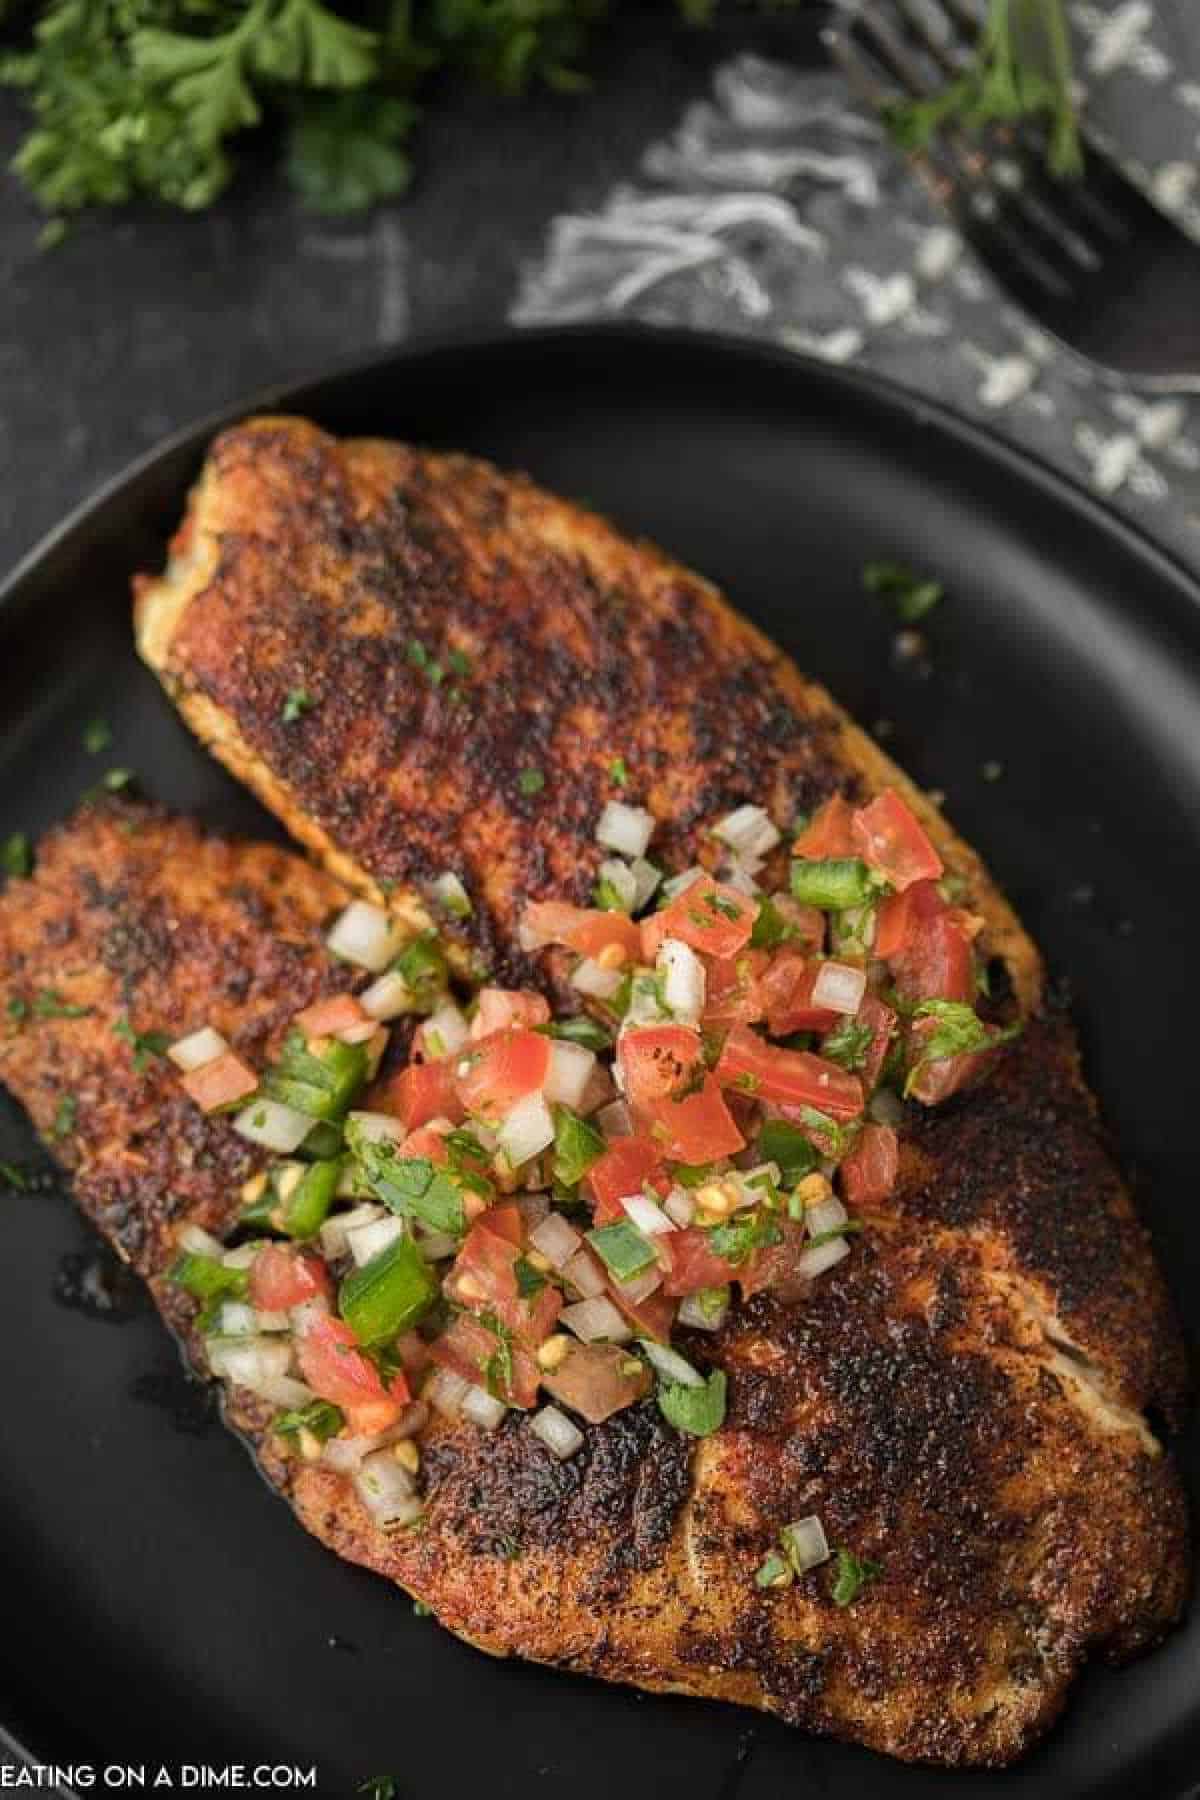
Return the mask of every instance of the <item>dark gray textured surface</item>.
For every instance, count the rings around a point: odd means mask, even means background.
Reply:
[[[302,211],[274,169],[265,146],[214,210],[197,216],[147,207],[86,217],[52,253],[36,250],[39,213],[10,175],[0,185],[0,570],[6,570],[79,500],[174,428],[265,384],[314,372],[335,360],[422,332],[483,330],[503,323],[524,262],[539,254],[548,221],[556,212],[594,207],[662,122],[707,89],[713,67],[736,48],[749,47],[785,57],[811,55],[815,8],[784,20],[758,22],[736,14],[712,31],[688,31],[664,13],[610,28],[589,66],[595,78],[591,92],[572,98],[543,94],[516,103],[457,91],[432,104],[416,140],[417,180],[408,200],[361,220],[327,220]],[[24,106],[12,93],[0,93],[0,157],[7,164],[24,128]]]

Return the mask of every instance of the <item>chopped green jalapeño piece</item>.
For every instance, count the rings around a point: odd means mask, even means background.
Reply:
[[[434,1304],[440,1291],[438,1281],[412,1239],[408,1235],[397,1239],[342,1281],[339,1292],[339,1312],[360,1343],[367,1346],[384,1343],[415,1325]]]
[[[658,1404],[665,1418],[679,1430],[696,1437],[708,1436],[719,1429],[724,1420],[726,1407],[726,1376],[723,1370],[713,1370],[706,1382],[700,1386],[663,1382],[658,1389]]]
[[[448,980],[447,963],[436,931],[427,931],[410,941],[396,958],[393,967],[420,1004],[432,1004],[434,997],[447,987]]]
[[[587,1240],[617,1281],[629,1281],[656,1261],[656,1252],[649,1240],[627,1219],[587,1232]]]
[[[575,1043],[595,1051],[611,1050],[613,1042],[612,1033],[588,1015],[580,1014],[533,1028],[542,1034]]]
[[[852,1604],[866,1585],[882,1573],[882,1565],[866,1558],[861,1559],[845,1548],[839,1547],[834,1550],[837,1566],[832,1591],[832,1597],[836,1605],[843,1608]]]
[[[323,1040],[319,1051],[313,1052],[301,1031],[294,1029],[288,1034],[279,1060],[264,1078],[263,1090],[268,1096],[314,1119],[329,1120],[341,1118],[351,1105],[366,1077],[367,1053],[364,1045],[348,1045],[337,1039]]]
[[[802,902],[825,910],[838,911],[865,905],[878,892],[878,882],[864,861],[854,857],[811,860],[797,857],[793,859],[790,878],[792,895]]]
[[[283,1230],[292,1238],[306,1238],[314,1236],[324,1222],[335,1197],[341,1173],[341,1158],[334,1158],[326,1161],[317,1161],[308,1167],[283,1206],[280,1217]]]
[[[557,1105],[553,1110],[555,1133],[553,1175],[555,1180],[565,1187],[574,1187],[605,1150],[605,1141],[595,1127],[565,1106]]]
[[[230,1267],[216,1258],[193,1252],[185,1252],[175,1261],[169,1273],[169,1279],[196,1298],[208,1302],[220,1299],[243,1299],[248,1293],[249,1277],[247,1268]]]
[[[340,1431],[344,1423],[344,1415],[338,1407],[327,1401],[318,1399],[301,1408],[279,1414],[273,1421],[273,1431],[284,1436],[298,1436],[303,1432],[308,1432],[322,1444]]]

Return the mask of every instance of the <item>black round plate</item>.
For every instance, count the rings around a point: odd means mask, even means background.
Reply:
[[[393,435],[482,453],[597,507],[703,570],[850,708],[921,782],[945,791],[948,814],[987,858],[1075,997],[1089,1072],[1123,1149],[1183,1315],[1193,1317],[1200,1280],[1200,1222],[1194,1189],[1195,1054],[1188,1023],[1200,1012],[1200,940],[1193,894],[1200,857],[1200,588],[1084,493],[979,431],[882,383],[778,353],[686,336],[587,329],[407,351],[265,399],[342,432]],[[164,1331],[146,1310],[116,1329],[54,1299],[64,1254],[88,1250],[91,1235],[60,1198],[18,1193],[4,1199],[9,1292],[0,1320],[5,1389],[0,1451],[0,1564],[8,1625],[0,1654],[9,1722],[47,1753],[317,1763],[321,1794],[344,1796],[373,1773],[395,1772],[401,1793],[626,1795],[626,1800],[768,1800],[781,1794],[1179,1797],[1200,1772],[1200,1630],[1193,1621],[1138,1665],[1088,1674],[1051,1739],[1012,1772],[959,1774],[907,1768],[709,1703],[644,1697],[478,1654],[458,1643],[376,1578],[342,1564],[306,1537],[188,1390]],[[195,744],[132,651],[128,613],[129,572],[157,565],[214,421],[144,461],[75,518],[16,573],[0,602],[0,832],[43,829],[113,762],[136,768],[148,792],[223,825],[277,836],[277,829]],[[862,587],[864,563],[896,558],[945,581],[946,599],[922,624],[928,654],[896,660],[894,616]],[[29,1156],[33,1141],[12,1107],[1,1122],[0,1158]],[[80,732],[95,713],[112,720],[112,751],[88,756]],[[1199,1460],[1194,1434],[1180,1449],[1195,1493]]]

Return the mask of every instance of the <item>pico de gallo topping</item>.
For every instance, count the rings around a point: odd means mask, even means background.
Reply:
[[[556,1017],[543,993],[484,985],[468,996],[456,987],[436,934],[405,935],[384,910],[354,900],[329,931],[330,948],[364,974],[358,986],[299,1011],[273,1066],[256,1072],[208,1025],[169,1046],[187,1094],[206,1112],[230,1110],[234,1130],[269,1153],[268,1165],[247,1184],[229,1244],[186,1226],[172,1278],[201,1304],[198,1320],[213,1371],[279,1409],[273,1428],[299,1455],[347,1472],[376,1521],[399,1526],[419,1517],[419,1438],[434,1412],[492,1431],[520,1411],[551,1454],[565,1460],[583,1449],[585,1430],[652,1393],[669,1423],[696,1437],[716,1431],[725,1417],[726,1377],[703,1349],[737,1303],[762,1290],[794,1300],[851,1253],[854,1238],[898,1182],[905,1101],[931,1107],[982,1075],[992,1054],[1017,1031],[981,1017],[980,919],[958,904],[934,844],[904,799],[890,790],[858,808],[835,795],[794,836],[787,880],[765,889],[757,878],[782,861],[781,833],[762,808],[743,805],[714,828],[715,870],[697,867],[667,880],[647,857],[654,821],[642,808],[611,801],[596,834],[607,849],[592,908],[548,900],[528,905],[520,928],[526,950],[553,949],[578,997],[577,1010]],[[403,1065],[386,1063],[389,1020],[420,1015]]]

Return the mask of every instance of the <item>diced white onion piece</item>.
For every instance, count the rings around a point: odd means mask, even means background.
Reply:
[[[381,974],[358,996],[361,1005],[371,1020],[389,1020],[414,1009],[414,996],[400,972],[392,970]]]
[[[233,1119],[233,1129],[247,1140],[268,1150],[287,1155],[297,1149],[312,1128],[314,1119],[285,1104],[264,1097],[251,1100]]]
[[[659,948],[655,965],[663,975],[662,996],[666,1005],[675,1017],[685,1023],[698,1022],[705,1005],[706,977],[704,965],[691,947],[679,939],[665,938]]]
[[[221,1336],[252,1336],[257,1334],[257,1317],[255,1309],[246,1302],[228,1301],[222,1304],[219,1314],[219,1332]]]
[[[447,1003],[434,1011],[428,1018],[422,1028],[422,1038],[427,1054],[436,1060],[457,1054],[469,1041],[470,1031],[468,1021],[460,1009],[452,1003]]]
[[[341,1213],[336,1213],[327,1218],[320,1230],[321,1245],[324,1256],[331,1261],[336,1261],[349,1253],[348,1235],[350,1231],[382,1219],[387,1216],[384,1208],[372,1203],[366,1203]]]
[[[562,1273],[573,1286],[586,1298],[593,1298],[603,1293],[607,1285],[607,1278],[598,1260],[585,1245],[563,1265]]]
[[[789,1558],[798,1574],[829,1561],[831,1553],[821,1521],[816,1515],[810,1515],[785,1527],[782,1534]]]
[[[741,859],[762,858],[781,841],[781,834],[762,807],[747,803],[727,815],[714,827],[714,834]]]
[[[459,876],[454,871],[445,871],[432,882],[430,891],[436,901],[455,918],[466,918],[472,913],[472,903],[466,888]]]
[[[850,1246],[844,1237],[838,1237],[804,1251],[796,1260],[795,1272],[800,1278],[814,1279],[828,1270],[850,1253]]]
[[[848,1217],[846,1209],[839,1198],[832,1196],[806,1208],[805,1221],[809,1234],[815,1237],[837,1229],[846,1224]]]
[[[890,1089],[881,1087],[877,1089],[868,1102],[867,1113],[872,1121],[894,1127],[902,1122],[904,1115],[904,1107],[899,1095]]]
[[[224,1266],[235,1269],[247,1269],[254,1263],[262,1246],[261,1241],[251,1241],[229,1250],[217,1251]]]
[[[262,1398],[281,1408],[298,1409],[305,1407],[318,1397],[313,1390],[301,1381],[289,1375],[266,1377],[259,1391]]]
[[[812,988],[811,1003],[814,1007],[822,1008],[848,1015],[856,1014],[862,1001],[866,985],[866,974],[863,968],[830,960],[821,964]]]
[[[521,1214],[526,1232],[531,1234],[534,1229],[544,1221],[551,1209],[550,1198],[543,1192],[528,1192],[518,1198],[516,1203]]]
[[[670,1019],[672,1015],[665,1007],[658,977],[649,970],[635,974],[631,986],[630,1001],[622,1023],[622,1031],[642,1025],[658,1023]]]
[[[703,868],[695,865],[663,881],[662,886],[662,895],[664,899],[673,900],[708,872]]]
[[[583,1245],[582,1236],[561,1213],[551,1211],[530,1234],[530,1245],[546,1258],[555,1269],[563,1269]]]
[[[326,936],[326,944],[334,954],[375,974],[380,974],[402,946],[406,933],[406,927],[379,907],[362,900],[353,900],[342,912]]]
[[[190,1072],[202,1067],[223,1054],[229,1047],[227,1040],[211,1026],[205,1026],[172,1043],[168,1048],[167,1055],[182,1071]]]
[[[372,1074],[377,1066],[388,1039],[388,1034],[377,1022],[374,1018],[369,1017],[344,1028],[335,1035],[343,1042],[349,1045],[367,1044],[369,1064]]]
[[[724,878],[727,886],[751,898],[757,898],[761,890],[755,878],[758,872],[757,867],[743,862],[733,862]]]
[[[578,991],[593,998],[610,999],[620,986],[623,979],[623,969],[607,969],[592,958],[584,957],[571,973],[570,981]]]
[[[421,1255],[428,1262],[436,1262],[456,1254],[459,1247],[459,1240],[449,1233],[429,1231],[417,1235],[416,1242]]]
[[[650,1339],[642,1339],[640,1347],[657,1372],[670,1382],[695,1387],[704,1386],[704,1378],[689,1362],[668,1346],[660,1344]]]
[[[584,1436],[572,1421],[554,1405],[546,1405],[530,1420],[530,1428],[558,1460],[565,1460],[573,1455],[583,1446]]]
[[[498,1144],[515,1167],[523,1164],[554,1142],[555,1134],[554,1121],[542,1092],[535,1091],[518,1101],[503,1119],[498,1131]]]
[[[422,1505],[416,1494],[412,1476],[394,1457],[388,1448],[374,1452],[363,1460],[354,1475],[355,1487],[375,1522],[381,1525],[409,1523],[422,1512]]]
[[[346,1241],[355,1264],[361,1267],[404,1235],[405,1227],[399,1218],[391,1216],[359,1225],[346,1233]]]
[[[501,1423],[507,1410],[504,1403],[481,1387],[469,1385],[461,1401],[460,1410],[463,1415],[489,1432],[495,1430]]]
[[[208,1256],[219,1260],[223,1259],[224,1248],[219,1240],[195,1224],[187,1224],[179,1229],[176,1241],[181,1250],[194,1254]]]
[[[674,1186],[663,1202],[663,1210],[671,1221],[681,1229],[686,1229],[692,1222],[695,1212],[695,1201],[691,1193],[681,1186]]]
[[[650,1237],[675,1230],[674,1224],[661,1207],[645,1195],[640,1193],[620,1198],[620,1204],[637,1228]]]
[[[348,1112],[347,1123],[352,1122],[361,1136],[367,1141],[373,1143],[389,1141],[401,1142],[408,1134],[406,1128],[398,1118],[388,1113],[362,1110]]]
[[[365,1197],[371,1192],[355,1162],[352,1158],[345,1158],[340,1169],[335,1193],[337,1197],[343,1199]]]
[[[605,859],[599,866],[598,879],[610,887],[623,912],[631,913],[635,909],[638,887],[637,879],[629,863],[619,858]]]
[[[643,857],[638,857],[630,864],[635,883],[634,892],[633,911],[640,911],[652,897],[662,880],[662,871]]]
[[[212,1339],[207,1346],[209,1365],[214,1375],[231,1381],[265,1397],[264,1384],[286,1376],[291,1360],[291,1344],[256,1336],[234,1340]]]
[[[559,1104],[578,1110],[597,1064],[595,1053],[585,1047],[566,1040],[552,1040],[549,1068],[543,1087],[545,1098],[550,1104]]]
[[[602,1107],[595,1115],[595,1121],[607,1138],[628,1136],[632,1135],[633,1129],[632,1117],[627,1103],[621,1098]]]
[[[425,1402],[418,1400],[407,1406],[394,1423],[383,1431],[372,1434],[348,1435],[343,1433],[326,1441],[322,1461],[340,1472],[353,1472],[365,1458],[372,1453],[416,1434],[428,1421],[429,1409]]]
[[[459,1415],[463,1399],[472,1385],[449,1368],[437,1367],[422,1391],[422,1398],[443,1416],[452,1419]]]
[[[677,1317],[679,1324],[690,1328],[716,1332],[721,1328],[729,1309],[728,1297],[717,1307],[706,1306],[703,1294],[693,1293],[681,1301]]]
[[[292,1323],[290,1316],[286,1311],[274,1311],[254,1310],[255,1325],[258,1331],[269,1333],[290,1331]]]
[[[643,808],[631,806],[622,801],[609,801],[605,806],[596,827],[595,837],[598,842],[623,856],[631,858],[644,856],[655,826],[654,816]]]
[[[663,1270],[656,1262],[628,1280],[613,1282],[620,1295],[630,1305],[638,1305],[662,1286]]]
[[[628,1342],[632,1336],[632,1329],[613,1303],[605,1296],[599,1295],[563,1308],[558,1320],[584,1342],[608,1341],[619,1343]]]
[[[294,1335],[298,1338],[304,1337],[317,1319],[328,1316],[331,1310],[330,1303],[323,1295],[317,1295],[290,1309],[290,1318]]]

